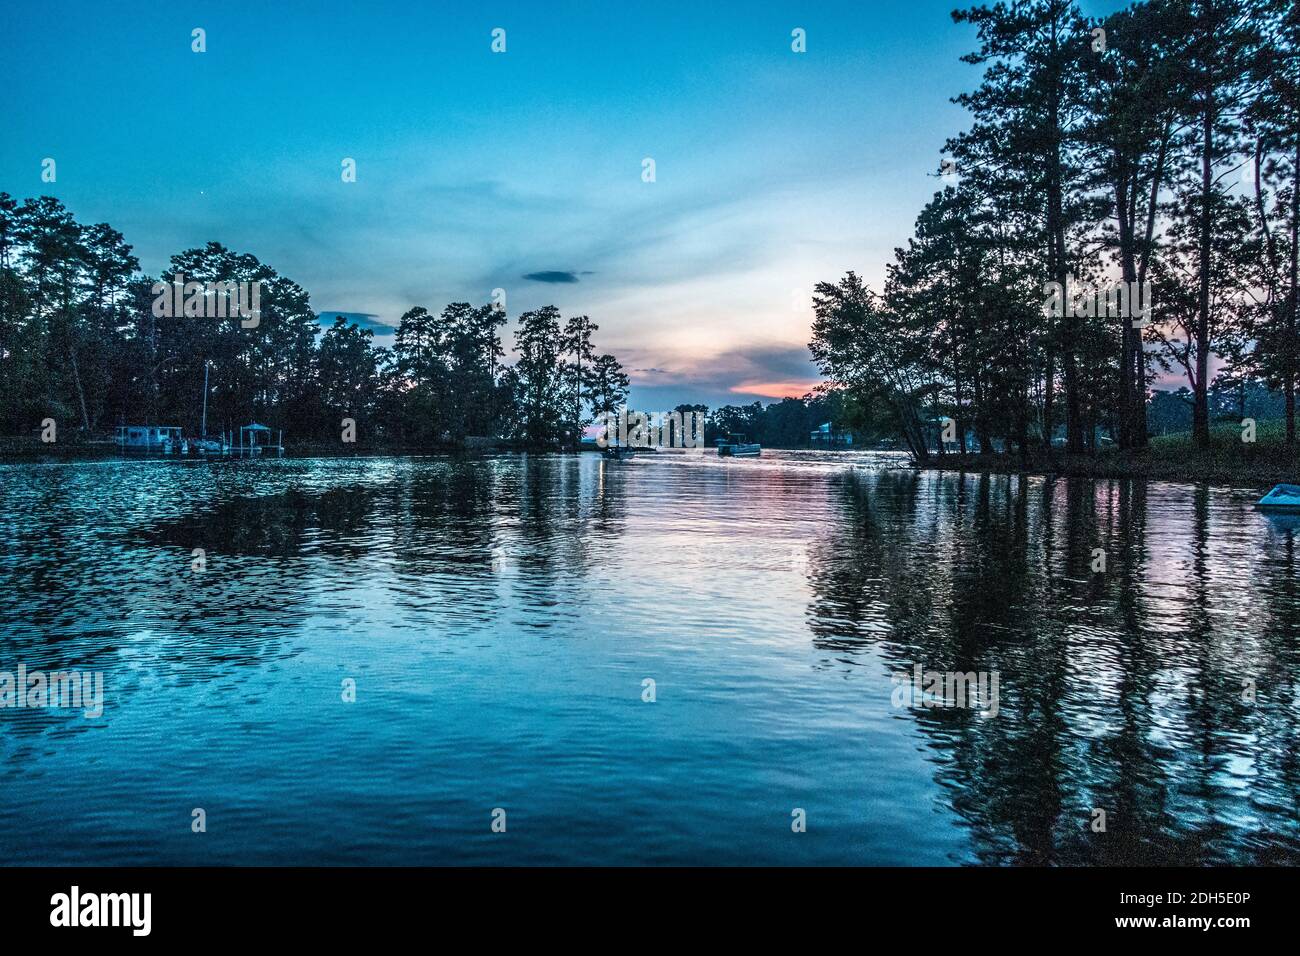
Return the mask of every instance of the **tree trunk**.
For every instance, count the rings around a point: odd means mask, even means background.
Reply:
[[[915,409],[909,401],[905,406],[896,402],[891,402],[902,430],[904,439],[918,464],[925,464],[929,459],[929,453],[925,438],[925,433],[918,419]]]
[[[1159,199],[1171,133],[1171,121],[1166,119],[1153,173],[1141,258],[1136,277],[1139,284],[1145,283],[1153,245]],[[1146,448],[1148,443],[1148,432],[1146,410],[1146,370],[1144,350],[1140,331],[1136,335],[1133,372],[1137,415],[1134,439],[1135,447]]]
[[[1019,458],[1022,468],[1028,468],[1029,441],[1028,434],[1028,401],[1026,396],[1021,403],[1016,423],[1016,438]]]
[[[582,362],[581,347],[579,343],[575,375],[575,400],[574,423],[575,432],[573,441],[576,450],[581,447],[581,374]]]
[[[1121,348],[1118,421],[1119,446],[1127,450],[1135,445],[1135,410],[1136,400],[1134,384],[1134,343],[1135,335],[1130,314],[1121,315]],[[1128,194],[1128,178],[1125,172],[1116,176],[1115,191],[1116,216],[1119,235],[1120,254],[1123,282],[1130,283],[1136,281],[1136,265],[1130,214],[1130,198]]]
[[[1293,160],[1292,179],[1292,202],[1290,232],[1290,260],[1289,305],[1287,313],[1285,352],[1286,446],[1293,450],[1296,443],[1295,418],[1296,392],[1296,352],[1297,306],[1300,302],[1300,291],[1297,287],[1297,281],[1300,276],[1300,200],[1300,135],[1298,135]]]
[[[1207,89],[1202,118],[1201,181],[1201,217],[1199,243],[1199,286],[1196,370],[1194,386],[1193,436],[1196,446],[1203,449],[1208,448],[1210,443],[1208,404],[1208,372],[1210,339],[1211,237],[1211,207],[1213,187],[1212,152],[1213,141],[1214,109],[1213,93]]]
[[[90,430],[90,425],[82,382],[80,377],[77,356],[77,348],[74,340],[69,349],[72,370],[82,417],[83,429],[87,434]]]
[[[1081,454],[1083,450],[1077,358],[1075,352],[1075,330],[1072,317],[1067,316],[1062,319],[1062,362],[1064,377],[1066,412],[1067,449],[1070,454]],[[1063,205],[1062,188],[1059,178],[1060,161],[1057,157],[1048,190],[1049,207],[1048,211],[1049,233],[1052,255],[1053,276],[1064,291],[1067,281],[1067,267],[1065,253],[1065,228],[1063,220]]]
[[[963,413],[962,394],[962,383],[957,369],[958,365],[954,357],[954,392],[956,408],[953,417],[960,453],[963,457],[967,454],[966,433],[966,421]],[[972,383],[973,399],[973,405],[978,408],[979,398],[979,392],[978,375]]]
[[[1051,148],[1047,184],[1047,228],[1050,254],[1049,259],[1050,273],[1064,292],[1066,288],[1067,274],[1064,210],[1064,164],[1061,147],[1060,96],[1060,77],[1054,77],[1048,117]],[[1062,332],[1061,341],[1066,410],[1067,451],[1076,454],[1083,452],[1075,329],[1072,317],[1065,316],[1061,325]]]
[[[1045,358],[1045,370],[1043,412],[1043,429],[1042,442],[1046,451],[1050,454],[1052,447],[1054,393],[1055,364],[1053,351],[1049,348]]]

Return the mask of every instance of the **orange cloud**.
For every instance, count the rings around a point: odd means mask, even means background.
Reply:
[[[790,397],[798,398],[812,391],[821,383],[816,381],[780,382],[758,383],[751,382],[744,383],[730,387],[729,391],[736,394],[751,395],[768,398],[779,399]]]

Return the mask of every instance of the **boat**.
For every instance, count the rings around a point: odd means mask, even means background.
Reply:
[[[117,427],[115,442],[122,453],[134,453],[170,455],[177,454],[183,455],[188,454],[189,448],[188,440],[183,437],[180,426],[134,425],[123,425]]]
[[[220,438],[202,438],[193,440],[192,445],[197,455],[207,457],[226,457],[229,453],[229,446],[224,437]]]
[[[192,444],[196,454],[208,458],[238,458],[283,457],[282,432],[276,434],[276,438],[272,440],[272,430],[266,426],[255,423],[240,427],[237,437],[234,432],[228,433],[223,432],[219,437],[194,439]]]
[[[603,457],[608,460],[621,461],[633,458],[637,453],[637,449],[625,446],[617,446],[609,445],[602,449]]]
[[[1280,512],[1300,512],[1300,485],[1279,483],[1270,492],[1260,499],[1256,506],[1261,509]]]
[[[719,456],[726,457],[758,457],[761,452],[761,445],[757,443],[747,443],[743,434],[734,433],[725,438],[720,438],[715,441]]]

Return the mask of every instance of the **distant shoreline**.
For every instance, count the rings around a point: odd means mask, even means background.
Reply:
[[[1093,456],[1036,453],[1023,460],[1017,455],[948,453],[920,463],[908,458],[910,468],[922,471],[1079,478],[1100,480],[1133,479],[1257,487],[1300,481],[1300,453],[1288,456],[1282,445],[1263,445],[1243,451],[1147,450],[1139,452],[1108,450]],[[529,448],[517,442],[504,440],[467,447],[453,444],[420,446],[360,445],[351,446],[308,444],[286,446],[285,459],[322,458],[394,458],[442,455],[455,457],[505,453],[566,454],[594,453],[593,449]],[[101,441],[45,444],[34,438],[0,437],[0,464],[44,463],[107,460],[158,460],[203,461],[201,456],[122,453],[114,443]],[[806,451],[835,454],[887,453],[878,449],[768,448],[764,451]]]

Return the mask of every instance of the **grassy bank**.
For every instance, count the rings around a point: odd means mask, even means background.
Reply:
[[[924,467],[935,470],[1075,476],[1098,478],[1142,478],[1261,487],[1279,482],[1300,483],[1300,453],[1286,450],[1282,422],[1260,422],[1257,428],[1255,442],[1243,442],[1240,424],[1223,424],[1212,427],[1210,448],[1196,449],[1190,431],[1151,437],[1148,448],[1141,451],[1102,450],[1094,455],[1068,455],[1060,448],[1050,453],[1036,452],[1023,461],[1016,455],[949,455],[933,458]]]

